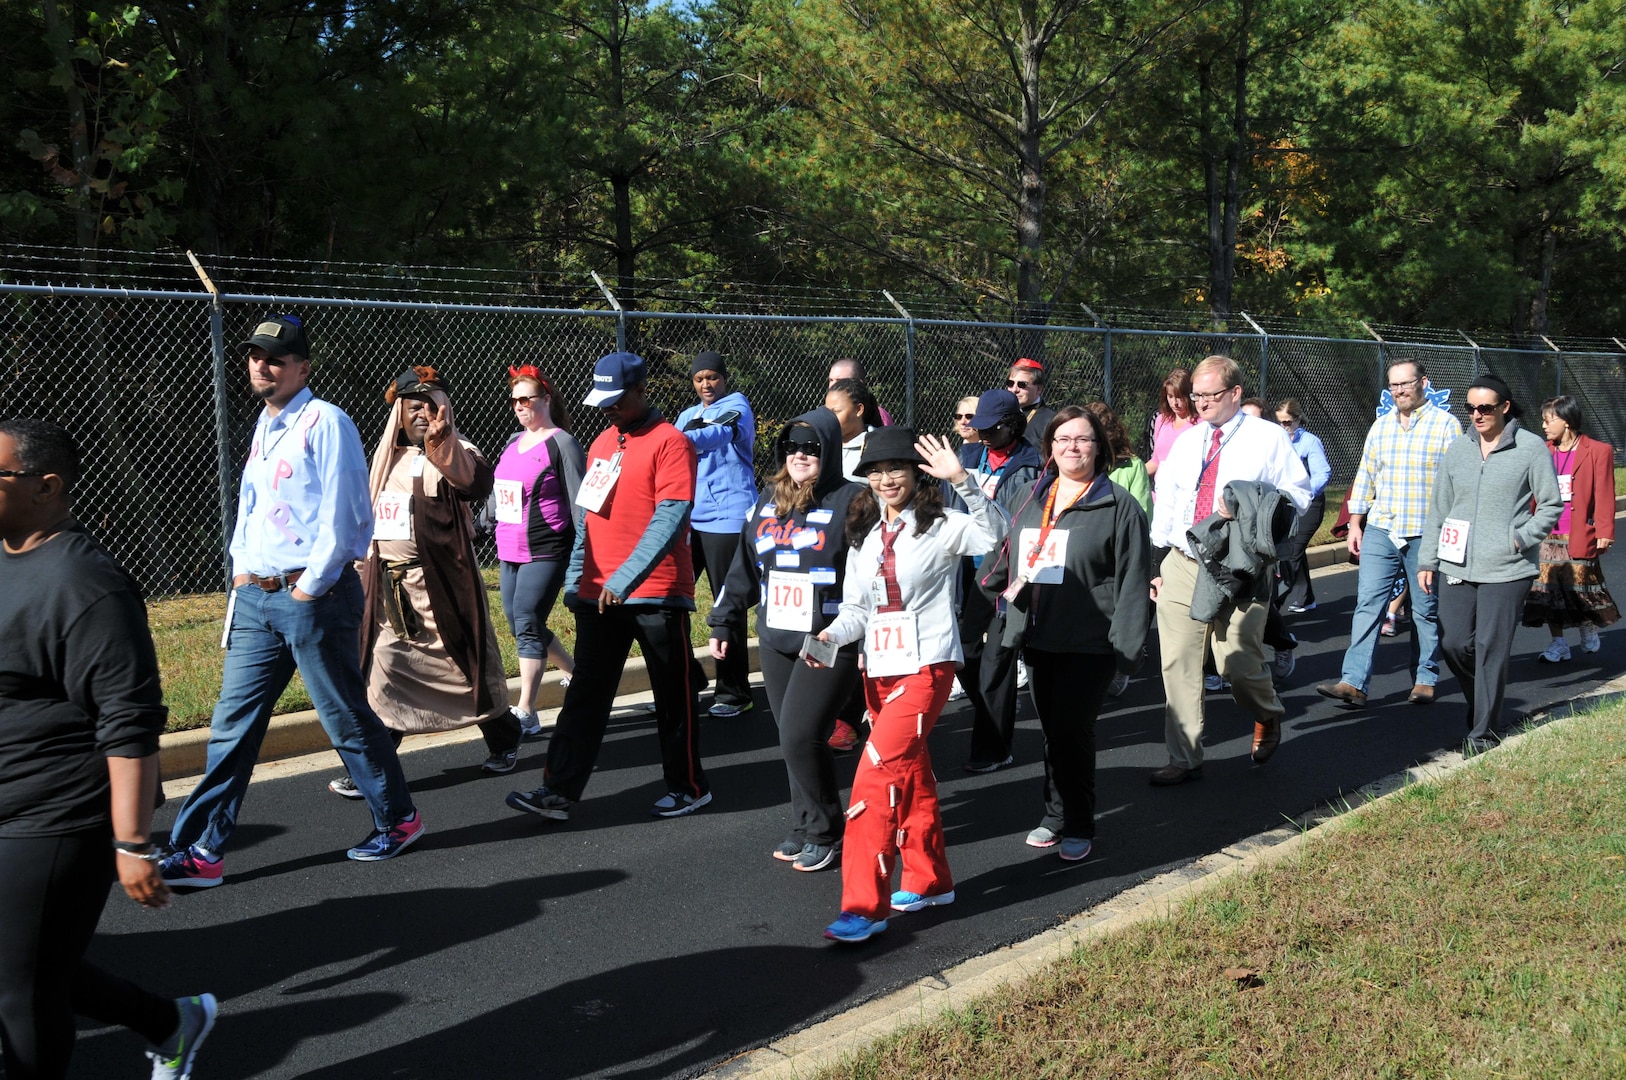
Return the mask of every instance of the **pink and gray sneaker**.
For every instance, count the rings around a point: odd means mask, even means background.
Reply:
[[[199,889],[217,886],[223,882],[223,859],[217,857],[212,860],[198,853],[193,846],[169,855],[161,862],[159,868],[161,878],[167,885],[177,888]]]

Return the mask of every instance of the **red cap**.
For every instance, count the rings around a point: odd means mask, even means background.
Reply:
[[[1045,369],[1043,364],[1030,358],[1022,357],[1017,360],[1012,364],[1012,368],[1024,368],[1034,370],[1042,373]]]

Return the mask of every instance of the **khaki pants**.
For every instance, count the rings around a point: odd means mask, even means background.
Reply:
[[[1162,587],[1156,604],[1166,702],[1165,718],[1166,740],[1170,763],[1192,770],[1203,763],[1202,737],[1204,722],[1203,664],[1205,651],[1211,644],[1218,672],[1231,683],[1234,699],[1259,723],[1279,719],[1285,711],[1273,686],[1264,651],[1263,636],[1269,605],[1264,600],[1241,608],[1226,603],[1212,623],[1199,623],[1191,618],[1190,607],[1199,571],[1198,563],[1172,548],[1161,563]]]

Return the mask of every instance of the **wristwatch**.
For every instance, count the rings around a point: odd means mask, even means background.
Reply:
[[[114,839],[111,844],[118,853],[148,862],[158,862],[164,857],[164,853],[149,841],[139,843]]]

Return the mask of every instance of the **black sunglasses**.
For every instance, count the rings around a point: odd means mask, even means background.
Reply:
[[[1504,403],[1497,403],[1495,404],[1468,404],[1467,409],[1469,413],[1482,416],[1488,416],[1493,415],[1502,409]]]
[[[37,471],[24,471],[4,469],[0,469],[0,479],[11,478],[37,477],[46,475],[45,473]]]
[[[786,457],[798,454],[818,459],[821,455],[822,447],[818,441],[792,440],[786,442],[784,446]]]

